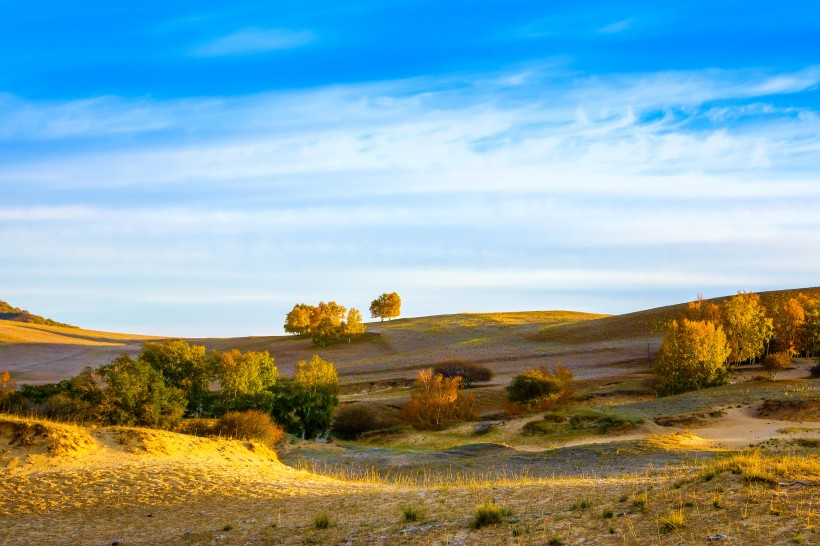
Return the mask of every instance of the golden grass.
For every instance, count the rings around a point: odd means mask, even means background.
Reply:
[[[145,336],[133,334],[123,334],[64,327],[32,324],[12,321],[0,320],[0,343],[31,344],[88,345],[104,346],[121,345],[126,342],[160,339],[154,336]]]

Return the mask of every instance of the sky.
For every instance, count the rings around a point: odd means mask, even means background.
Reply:
[[[0,300],[85,328],[190,337],[280,334],[286,313],[295,303],[333,300],[364,312],[381,292],[399,292],[404,317],[448,313],[559,309],[619,313],[733,293],[820,285],[820,9],[814,1],[584,1],[330,1],[25,2],[0,0]]]

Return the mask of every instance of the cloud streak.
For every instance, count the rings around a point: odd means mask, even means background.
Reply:
[[[296,48],[307,45],[314,41],[315,37],[311,31],[270,28],[252,28],[242,29],[215,39],[200,46],[193,50],[193,55],[201,57],[216,57],[259,54]]]

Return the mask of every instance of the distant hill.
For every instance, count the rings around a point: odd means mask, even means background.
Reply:
[[[48,318],[33,314],[28,311],[12,306],[6,302],[0,300],[0,320],[6,320],[33,324],[64,327],[75,328],[75,326],[58,322]]]

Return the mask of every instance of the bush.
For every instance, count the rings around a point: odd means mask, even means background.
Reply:
[[[791,355],[785,351],[777,352],[770,355],[763,359],[762,364],[763,369],[767,371],[770,378],[774,378],[778,371],[787,369],[790,367],[792,360]]]
[[[416,521],[421,519],[422,515],[421,511],[415,507],[410,505],[402,507],[402,522],[407,523]]]
[[[386,414],[384,409],[371,404],[361,403],[340,406],[334,417],[331,432],[334,437],[346,440],[357,440],[362,434],[398,425],[398,419]]]
[[[818,361],[815,365],[810,368],[810,374],[812,378],[816,378],[820,377],[820,360],[818,360]]]
[[[283,429],[272,421],[268,414],[259,410],[250,410],[243,412],[229,412],[219,418],[215,426],[215,433],[233,438],[245,440],[256,440],[272,446],[283,439]]]
[[[490,381],[493,377],[492,371],[485,366],[479,365],[463,359],[451,359],[438,362],[433,369],[433,374],[440,374],[446,378],[462,377],[462,385],[465,389],[471,387],[473,383]]]
[[[530,411],[546,409],[568,401],[574,398],[574,392],[570,385],[573,373],[559,364],[553,372],[545,367],[530,370],[514,377],[508,387],[506,387],[509,402]],[[515,410],[514,405],[511,409]]]

